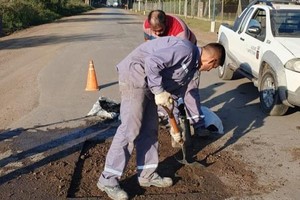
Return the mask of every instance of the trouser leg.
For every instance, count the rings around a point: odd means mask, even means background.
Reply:
[[[134,142],[136,138],[139,134],[141,129],[144,112],[145,108],[147,105],[146,101],[149,101],[146,96],[146,91],[143,89],[132,89],[128,88],[127,90],[123,90],[121,94],[121,105],[120,110],[121,120],[121,124],[118,128],[116,133],[114,137],[110,148],[106,157],[106,161],[104,170],[100,176],[99,181],[103,185],[109,186],[113,186],[118,185],[118,181],[120,177],[121,177],[130,157],[132,152]]]
[[[158,155],[158,122],[157,107],[155,104],[154,100],[150,99],[147,103],[145,108],[143,121],[140,134],[136,141],[137,164],[138,174],[138,180],[145,179],[151,179],[153,174],[156,170],[159,162]]]

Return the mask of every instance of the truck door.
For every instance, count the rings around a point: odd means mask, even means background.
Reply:
[[[256,77],[258,77],[257,76],[259,72],[259,67],[261,60],[261,56],[263,55],[264,47],[264,43],[266,36],[266,12],[265,10],[261,8],[257,8],[252,14],[250,19],[247,23],[246,27],[240,36],[243,41],[244,45],[241,46],[241,52],[242,56],[241,57],[242,61],[240,66],[243,70]]]
[[[230,40],[229,46],[231,53],[232,51],[232,56],[236,57],[233,59],[235,60],[239,63],[237,63],[238,67],[241,67],[245,61],[246,60],[245,47],[245,43],[247,42],[245,39],[244,35],[246,27],[251,17],[252,15],[253,17],[254,8],[250,8],[244,16],[237,28],[236,31],[237,34],[234,34],[230,35],[231,39]]]

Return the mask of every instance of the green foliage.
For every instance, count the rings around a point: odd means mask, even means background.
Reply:
[[[11,1],[7,0],[0,0],[0,16],[2,16],[2,31],[6,34],[13,32],[20,29],[26,28],[31,26],[45,23],[50,22],[62,17],[76,14],[84,12],[91,9],[88,5],[84,4],[82,0],[15,0]]]
[[[188,26],[189,27],[192,29],[198,29],[205,32],[210,32],[211,26],[211,21],[209,20],[205,20],[193,18],[185,18],[181,16],[180,17]],[[221,23],[220,22],[216,22],[215,27],[217,31]]]

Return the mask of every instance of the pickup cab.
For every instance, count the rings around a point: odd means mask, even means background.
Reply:
[[[226,57],[224,65],[218,68],[218,75],[221,79],[226,80],[233,79],[234,72],[236,71],[251,80],[258,89],[261,108],[263,112],[269,115],[284,115],[290,107],[300,106],[300,0],[284,1],[254,0],[247,6],[236,20],[232,26],[225,24],[221,25],[218,32],[218,42],[223,44],[226,50]]]

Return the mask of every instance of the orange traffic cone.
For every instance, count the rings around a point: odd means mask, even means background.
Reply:
[[[89,64],[89,66],[87,80],[86,91],[94,91],[99,90],[99,86],[98,85],[95,71],[93,61],[90,61]]]

